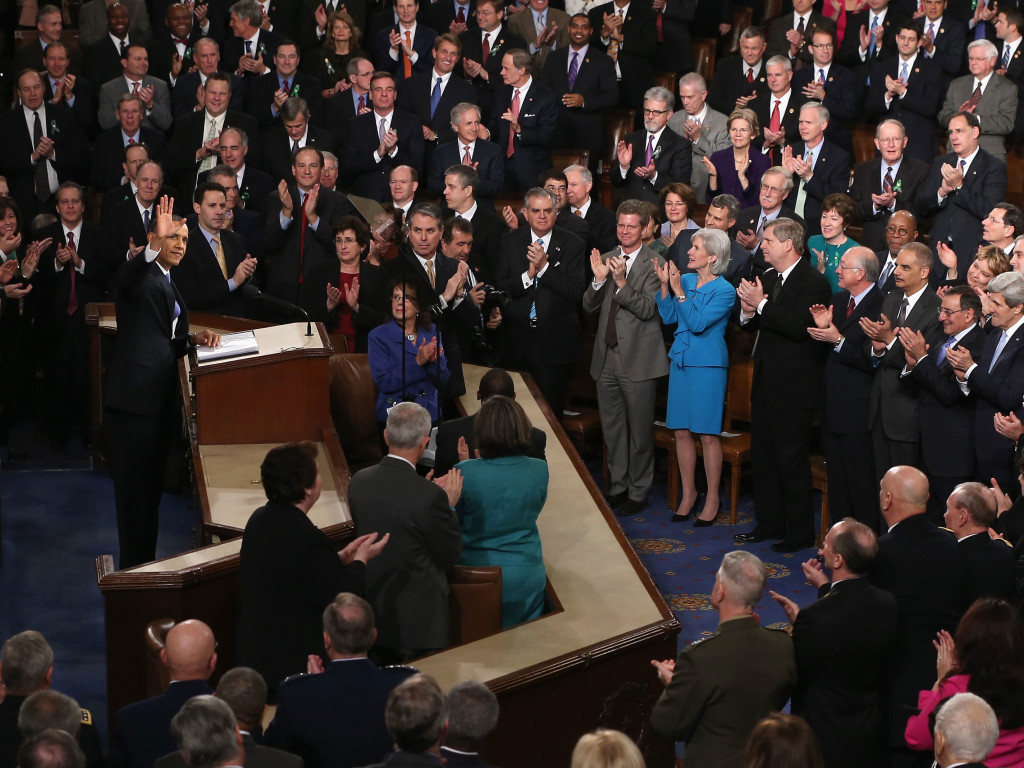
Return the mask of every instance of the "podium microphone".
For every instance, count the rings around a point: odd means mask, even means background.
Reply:
[[[265,302],[293,312],[301,314],[307,320],[307,331],[305,335],[312,338],[311,320],[307,312],[300,306],[276,297],[264,294],[257,288],[254,297],[257,300]]]

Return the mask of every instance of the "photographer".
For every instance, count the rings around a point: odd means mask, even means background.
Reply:
[[[492,366],[496,357],[488,332],[497,328],[501,322],[501,309],[509,302],[509,295],[486,282],[480,270],[468,262],[474,243],[474,230],[472,222],[457,216],[447,219],[443,224],[441,247],[442,253],[449,258],[465,263],[469,266],[470,276],[467,282],[471,286],[466,294],[476,310],[473,323],[460,323],[458,327],[460,346],[466,350],[466,358],[468,362]]]

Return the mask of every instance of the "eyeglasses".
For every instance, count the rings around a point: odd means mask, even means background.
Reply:
[[[357,242],[355,238],[347,237],[349,238],[343,237],[335,237],[333,241],[337,244],[349,243],[350,244]]]
[[[964,309],[951,310],[944,307],[938,307],[938,315],[948,317],[953,315],[957,313],[965,311]]]
[[[864,271],[863,267],[855,266],[850,266],[844,265],[841,261],[837,266],[836,270],[840,271],[859,270]]]
[[[897,228],[889,226],[886,228],[886,232],[891,235],[893,234],[897,234],[901,236],[906,236],[908,233],[908,229],[901,227]]]
[[[835,47],[833,43],[824,43],[822,44],[811,44],[810,47],[820,49],[832,49]]]
[[[644,108],[643,111],[644,116],[655,116],[667,113],[669,110],[657,110]]]
[[[888,137],[886,138],[879,138],[875,139],[880,143],[885,144],[896,144],[902,142],[904,139],[904,137]]]
[[[775,194],[781,194],[785,191],[784,189],[776,188],[766,184],[762,183],[760,186],[761,191],[767,192],[771,192]]]
[[[404,302],[415,303],[415,300],[402,295],[394,295],[390,298],[392,303],[402,303]]]

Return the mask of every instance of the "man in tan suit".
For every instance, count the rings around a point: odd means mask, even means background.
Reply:
[[[634,200],[625,200],[616,211],[618,248],[603,255],[594,248],[590,258],[594,278],[583,296],[584,311],[601,311],[590,372],[597,383],[599,411],[608,454],[610,481],[608,500],[618,514],[632,516],[644,510],[653,478],[654,454],[653,426],[656,380],[668,374],[668,361],[654,297],[660,285],[651,260],[664,264],[660,256],[642,244],[641,233],[650,220],[647,204]]]
[[[513,15],[508,19],[509,29],[527,41],[529,51],[533,58],[534,71],[539,73],[550,51],[567,46],[569,41],[569,15],[561,10],[549,7],[549,0],[530,0],[528,8],[524,11]]]

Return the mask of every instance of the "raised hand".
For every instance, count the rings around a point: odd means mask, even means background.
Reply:
[[[280,180],[278,187],[278,192],[282,207],[282,215],[286,218],[291,218],[293,210],[293,203],[288,186],[285,180]]]
[[[610,271],[610,267],[602,259],[599,250],[595,248],[591,250],[590,258],[590,262],[595,282],[602,282],[606,280]]]
[[[617,159],[621,168],[628,168],[632,162],[633,154],[632,146],[623,141],[619,141],[616,151]]]

